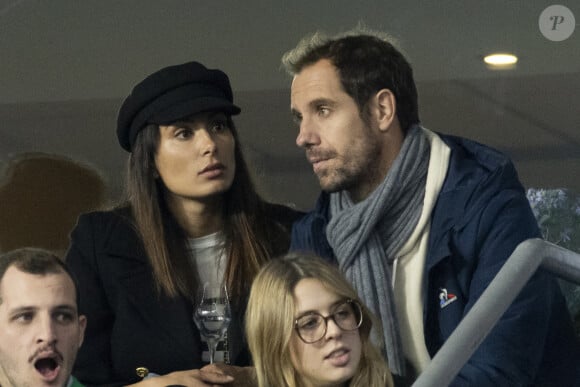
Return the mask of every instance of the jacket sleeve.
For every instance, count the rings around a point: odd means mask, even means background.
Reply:
[[[456,386],[508,386],[532,384],[542,358],[544,346],[548,332],[553,299],[556,283],[553,278],[541,271],[537,271],[463,368],[451,385]],[[512,188],[495,191],[492,195],[481,195],[486,202],[477,213],[466,213],[467,222],[457,237],[456,245],[475,262],[468,288],[468,299],[464,312],[464,316],[475,303],[520,242],[530,238],[540,237],[540,232],[523,190]]]
[[[326,237],[326,228],[328,221],[329,193],[322,192],[316,203],[315,209],[293,223],[291,235],[290,252],[295,252],[312,253],[317,255],[330,262],[336,263],[334,253]]]
[[[97,230],[101,225],[96,214],[88,214],[80,217],[76,226],[71,235],[71,243],[66,255],[66,262],[76,279],[79,287],[79,312],[87,317],[87,324],[84,341],[78,353],[73,373],[85,386],[110,386],[121,385],[112,382],[111,347],[111,334],[113,318],[100,278],[99,263],[99,255],[101,251]]]

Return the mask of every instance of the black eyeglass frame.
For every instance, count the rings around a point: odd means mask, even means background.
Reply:
[[[294,328],[298,336],[304,343],[308,344],[312,344],[318,342],[324,338],[327,332],[328,326],[328,320],[332,319],[335,324],[343,331],[353,331],[358,329],[362,325],[363,319],[362,307],[356,300],[348,299],[343,302],[337,305],[341,306],[345,304],[349,304],[353,305],[353,310],[356,318],[358,314],[358,321],[355,327],[351,329],[345,329],[336,321],[335,316],[338,312],[336,311],[332,313],[327,316],[323,316],[323,315],[317,312],[312,312],[295,319]],[[321,337],[313,341],[309,341],[302,337],[300,333],[300,328],[298,327],[298,323],[300,319],[306,316],[310,316],[311,315],[316,315],[321,317],[324,322],[324,329]]]

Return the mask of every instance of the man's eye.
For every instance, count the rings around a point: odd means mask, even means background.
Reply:
[[[30,322],[33,318],[33,314],[31,313],[24,313],[14,316],[13,321],[20,323],[25,323]]]
[[[293,114],[292,117],[292,119],[295,125],[300,126],[300,125],[302,121],[302,116],[298,114]]]
[[[324,106],[320,106],[319,108],[318,106],[318,113],[320,116],[324,116],[324,117],[329,115],[331,111],[330,110],[329,108]]]
[[[60,322],[61,323],[67,323],[73,321],[74,317],[74,316],[72,313],[68,312],[57,312],[55,316],[56,321]]]

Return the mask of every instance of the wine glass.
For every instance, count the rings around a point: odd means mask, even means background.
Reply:
[[[218,343],[223,337],[228,327],[231,320],[231,313],[227,289],[225,285],[211,284],[207,282],[200,284],[197,293],[195,309],[193,318],[200,332],[201,336],[205,338],[208,344],[210,359],[210,364],[213,364],[216,348]]]

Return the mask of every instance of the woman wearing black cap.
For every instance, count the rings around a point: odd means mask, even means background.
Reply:
[[[221,357],[234,366],[248,366],[250,361],[243,335],[242,320],[251,283],[260,267],[272,257],[286,252],[289,242],[288,234],[291,224],[301,214],[286,207],[266,203],[257,194],[251,181],[231,116],[239,113],[240,109],[234,104],[228,77],[222,71],[209,69],[196,62],[164,68],[137,84],[119,111],[117,134],[121,146],[130,153],[127,183],[128,205],[111,211],[86,214],[79,218],[66,259],[79,282],[80,291],[79,312],[87,316],[88,322],[84,343],[78,355],[74,375],[86,385],[166,385],[206,386],[202,379],[215,384],[242,385],[247,376],[242,368],[221,366],[222,371],[234,376],[234,382],[214,366],[204,372],[203,345],[193,319],[192,297],[200,278],[214,277],[226,284],[230,295],[233,316],[225,342],[220,344]]]

